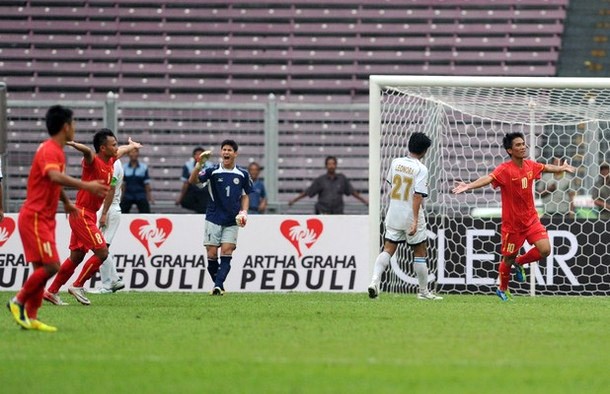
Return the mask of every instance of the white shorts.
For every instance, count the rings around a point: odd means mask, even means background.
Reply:
[[[415,234],[411,236],[407,235],[407,230],[402,230],[394,229],[390,227],[386,227],[384,238],[391,241],[395,243],[401,243],[405,242],[409,245],[416,245],[421,243],[427,240],[428,236],[427,235],[426,224],[425,220],[419,220],[417,228]]]
[[[237,241],[238,231],[239,227],[237,225],[229,226],[221,226],[206,220],[205,225],[204,246],[219,246],[226,243],[236,245]]]
[[[118,229],[120,221],[121,215],[121,210],[116,210],[111,207],[108,212],[107,217],[106,225],[100,229],[105,239],[107,244],[110,245]]]

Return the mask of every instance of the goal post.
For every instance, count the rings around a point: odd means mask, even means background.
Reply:
[[[560,158],[570,161],[577,169],[576,175],[560,182],[546,174],[534,184],[537,207],[543,223],[549,232],[552,250],[549,257],[527,268],[529,284],[517,284],[511,279],[511,287],[517,294],[595,294],[610,295],[610,273],[603,259],[607,252],[603,234],[608,234],[608,221],[592,202],[600,188],[600,165],[610,160],[610,78],[565,78],[372,75],[369,80],[369,232],[371,270],[381,246],[383,216],[387,207],[387,189],[384,179],[392,158],[406,155],[408,138],[412,132],[420,131],[432,138],[433,144],[423,161],[429,169],[430,195],[424,202],[429,226],[429,257],[431,274],[437,291],[463,293],[489,293],[495,288],[500,257],[500,194],[490,186],[458,195],[451,194],[451,189],[457,180],[472,181],[490,172],[508,157],[501,145],[506,132],[520,131],[525,135],[530,159],[546,163]],[[408,249],[401,246],[382,282],[383,291],[414,292],[416,282]],[[565,187],[565,193],[548,193],[538,187],[559,183]]]

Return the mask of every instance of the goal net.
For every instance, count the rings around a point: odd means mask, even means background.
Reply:
[[[384,215],[387,208],[389,187],[384,180],[392,158],[407,155],[407,141],[412,132],[424,132],[434,141],[424,160],[429,170],[429,195],[425,202],[429,234],[429,260],[431,287],[442,293],[490,293],[495,289],[500,258],[500,193],[490,186],[456,195],[450,192],[457,181],[469,182],[492,172],[495,167],[509,158],[502,146],[502,137],[509,132],[522,131],[528,145],[529,158],[545,163],[567,160],[578,169],[576,174],[559,177],[546,174],[534,184],[537,207],[543,224],[548,230],[552,251],[548,258],[526,267],[529,283],[518,284],[511,280],[510,289],[515,294],[610,295],[610,276],[608,250],[609,211],[598,210],[593,201],[598,197],[605,197],[609,203],[610,182],[599,175],[603,163],[610,162],[610,79],[481,77],[371,76],[370,81],[370,241],[372,245],[370,259],[372,265],[381,248]],[[401,245],[382,281],[382,290],[392,292],[415,292],[417,285],[409,249]],[[520,253],[532,246],[526,244]]]

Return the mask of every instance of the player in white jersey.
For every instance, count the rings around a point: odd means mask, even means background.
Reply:
[[[412,248],[414,257],[414,270],[418,278],[419,288],[418,299],[427,300],[436,300],[443,299],[428,290],[426,218],[423,211],[423,200],[428,194],[428,169],[421,161],[431,144],[431,140],[424,133],[416,132],[411,135],[408,143],[409,155],[405,157],[397,158],[392,161],[386,180],[391,186],[389,207],[386,213],[384,243],[384,249],[377,258],[374,267],[372,281],[368,289],[369,298],[378,298],[382,272],[383,274],[396,250],[398,245],[405,242]]]
[[[120,204],[124,174],[123,166],[120,160],[116,160],[113,169],[113,175],[109,191],[99,212],[98,212],[100,228],[109,248],[119,227],[121,212]],[[122,289],[126,286],[118,274],[112,255],[110,252],[107,258],[100,267],[100,273],[103,286],[92,292],[102,294],[110,294]]]

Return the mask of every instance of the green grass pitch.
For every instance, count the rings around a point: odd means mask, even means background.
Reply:
[[[123,293],[109,295],[91,295],[92,307],[78,305],[68,294],[61,293],[70,306],[58,307],[45,303],[40,314],[41,321],[58,326],[59,332],[52,334],[20,330],[5,307],[0,324],[0,391],[7,393],[400,393],[608,393],[610,388],[610,299],[606,297],[515,297],[514,302],[502,303],[494,296],[446,295],[443,301],[419,301],[412,295],[381,294],[379,299],[371,300],[364,294],[298,293],[239,294],[230,292],[223,297],[189,293]],[[0,296],[4,303],[14,293],[2,292]]]

